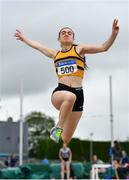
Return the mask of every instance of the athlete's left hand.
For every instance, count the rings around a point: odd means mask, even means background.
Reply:
[[[118,20],[119,19],[114,19],[112,27],[112,33],[117,35],[119,31]]]

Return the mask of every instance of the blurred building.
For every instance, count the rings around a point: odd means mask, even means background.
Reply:
[[[14,153],[18,154],[19,152],[19,122],[6,121],[6,122],[4,121],[0,121],[0,153]],[[27,155],[28,153],[28,127],[26,122],[24,122],[23,125],[23,154]]]

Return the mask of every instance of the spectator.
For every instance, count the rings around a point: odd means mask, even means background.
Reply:
[[[6,158],[4,162],[5,166],[8,167],[9,165],[9,158]]]
[[[114,165],[116,172],[116,178],[119,179],[127,179],[127,178],[129,175],[129,165],[128,164],[122,165],[120,161],[121,160],[114,160]]]
[[[122,150],[120,145],[118,141],[114,141],[114,146],[112,148],[112,154],[113,158],[112,156],[114,162],[116,160],[121,161],[122,159]]]
[[[70,179],[70,173],[71,167],[72,153],[69,147],[68,148],[66,143],[63,143],[63,147],[60,149],[59,153],[59,157],[61,161],[61,179],[64,179],[64,175],[66,171],[67,180],[68,179]]]
[[[92,157],[92,164],[104,164],[104,162],[102,160],[98,159],[97,155],[94,154]],[[106,169],[105,171],[105,168],[98,168],[98,172],[100,176],[102,174],[105,173]],[[93,173],[91,169],[90,174],[91,180],[92,178],[92,173]]]
[[[41,163],[47,165],[45,164],[49,164],[49,160],[45,157],[41,162]]]
[[[123,149],[122,154],[122,160],[121,164],[124,165],[125,164],[129,164],[129,158],[125,151]]]
[[[10,167],[15,167],[18,160],[16,157],[15,153],[13,153],[10,158]]]
[[[95,164],[103,164],[104,162],[102,160],[98,159],[97,155],[93,155],[92,159],[92,163]]]

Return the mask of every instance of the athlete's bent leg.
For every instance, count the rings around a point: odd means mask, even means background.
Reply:
[[[63,125],[66,120],[69,119],[70,116],[72,112],[73,106],[76,100],[76,95],[70,92],[66,91],[58,91],[54,93],[52,97],[52,103],[56,108],[60,110],[59,119],[59,120],[56,127],[53,128],[50,133],[51,134],[50,137],[52,140],[58,143],[63,129]]]
[[[62,135],[62,139],[65,143],[69,143],[73,135],[79,121],[82,115],[82,111],[73,111],[68,119],[64,122]]]
[[[74,104],[76,99],[76,95],[70,92],[66,91],[58,91],[54,93],[52,97],[52,104],[60,111],[59,116],[59,118],[58,127],[63,128],[64,121],[68,118],[69,118],[70,115],[72,111],[73,107]]]

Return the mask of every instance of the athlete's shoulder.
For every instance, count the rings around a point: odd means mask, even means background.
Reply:
[[[56,50],[55,55],[53,59],[57,59],[56,58],[61,51],[60,50]]]
[[[83,49],[83,44],[79,44],[75,46],[74,47],[74,48],[77,54],[83,58],[84,58]]]
[[[79,44],[75,46],[76,50],[79,52],[82,50],[83,46],[83,44]]]

